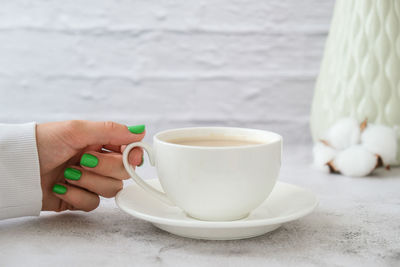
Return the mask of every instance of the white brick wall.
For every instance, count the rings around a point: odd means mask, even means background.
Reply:
[[[0,122],[18,122],[35,120],[39,122],[77,118],[99,120],[113,120],[128,124],[146,123],[150,135],[159,130],[168,128],[201,125],[232,125],[275,130],[284,134],[286,143],[309,142],[308,118],[313,89],[333,8],[333,0],[285,0],[241,0],[163,1],[71,0],[67,1],[39,0],[0,0]]]

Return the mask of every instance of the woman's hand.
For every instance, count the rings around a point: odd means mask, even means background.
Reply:
[[[99,204],[99,196],[110,198],[114,196],[123,186],[122,180],[129,177],[123,166],[121,153],[126,144],[142,140],[145,134],[145,125],[127,126],[112,122],[98,122],[74,120],[62,122],[46,123],[37,125],[36,132],[41,178],[41,185],[43,194],[42,205],[42,210],[60,211],[69,210],[77,210],[90,211],[95,209]],[[129,155],[129,161],[133,166],[141,165],[143,152],[140,148],[134,148]]]

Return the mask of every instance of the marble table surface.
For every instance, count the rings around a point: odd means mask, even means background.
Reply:
[[[0,221],[0,266],[268,266],[400,266],[400,168],[394,168],[390,171],[379,170],[373,176],[361,178],[352,178],[321,173],[311,167],[310,146],[285,147],[284,157],[280,180],[309,188],[317,194],[320,200],[320,205],[313,213],[296,221],[291,222],[268,234],[251,239],[231,241],[215,241],[193,240],[172,235],[156,228],[149,223],[134,218],[117,209],[113,199],[103,200],[101,206],[92,213],[76,212],[52,213],[43,211],[40,217],[27,217]],[[142,172],[146,175],[153,175],[153,170],[144,165]]]

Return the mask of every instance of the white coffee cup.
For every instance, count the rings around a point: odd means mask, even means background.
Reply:
[[[227,221],[240,219],[245,217],[268,197],[276,182],[281,165],[282,143],[282,137],[275,133],[267,131],[241,128],[219,127],[198,127],[169,130],[158,133],[153,137],[153,149],[147,144],[142,142],[130,143],[123,152],[123,162],[127,171],[135,182],[150,194],[167,204],[178,206],[190,216],[201,220],[220,221]],[[148,154],[150,162],[156,168],[160,182],[165,193],[153,188],[137,175],[134,169],[128,162],[129,152],[135,147],[142,147]],[[206,138],[212,136],[225,136],[242,140],[259,142],[259,144],[217,147],[191,146],[171,143],[167,140],[186,138]]]

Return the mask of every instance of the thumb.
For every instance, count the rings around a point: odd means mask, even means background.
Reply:
[[[73,140],[71,145],[79,149],[91,145],[101,144],[102,145],[121,145],[128,144],[134,142],[141,141],[145,134],[145,125],[128,126],[114,122],[110,121],[106,121],[100,122],[76,120],[66,122],[68,131],[71,135]]]

